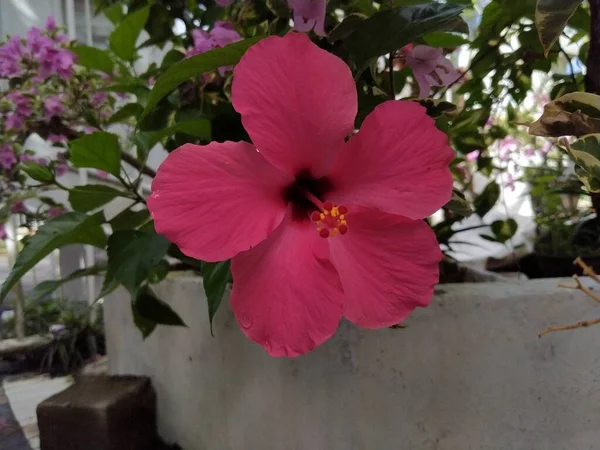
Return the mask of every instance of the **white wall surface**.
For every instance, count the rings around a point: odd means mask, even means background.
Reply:
[[[600,308],[578,291],[557,289],[558,280],[447,285],[440,286],[430,308],[417,311],[403,330],[364,331],[344,322],[333,339],[310,354],[296,359],[274,359],[244,337],[227,306],[217,313],[214,339],[209,332],[206,304],[200,278],[183,278],[162,283],[155,291],[185,319],[189,328],[160,327],[144,342],[132,322],[129,299],[122,290],[104,302],[110,371],[116,374],[142,374],[151,376],[158,395],[159,431],[167,441],[178,443],[183,450],[596,450],[600,448],[600,374],[600,327],[550,335],[539,340],[536,334],[550,324],[575,321],[600,315]]]

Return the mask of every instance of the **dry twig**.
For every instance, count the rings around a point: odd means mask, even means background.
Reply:
[[[552,332],[569,330],[588,327],[595,325],[600,324],[600,318],[587,321],[581,321],[574,324],[566,325],[552,326],[541,332],[538,336],[540,338],[545,335]]]
[[[591,320],[581,321],[568,325],[562,325],[550,326],[538,335],[540,338],[545,335],[552,332],[569,330],[588,327],[600,324],[600,318]],[[589,288],[583,285],[579,276],[577,275],[572,275],[577,285],[569,285],[559,284],[559,287],[570,289],[580,290],[600,304],[600,295],[596,293]],[[579,257],[575,259],[574,264],[579,265],[582,269],[584,274],[588,276],[600,284],[600,277],[591,266],[588,265]]]

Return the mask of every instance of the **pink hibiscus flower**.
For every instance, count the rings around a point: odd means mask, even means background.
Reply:
[[[406,65],[412,69],[415,79],[420,87],[419,97],[424,98],[429,96],[432,86],[447,86],[459,79],[460,73],[455,69],[450,60],[443,55],[443,50],[439,48],[434,48],[423,45],[412,46],[407,44],[402,50],[406,60]]]
[[[326,36],[326,33],[324,29],[326,12],[326,0],[288,0],[288,6],[293,10],[294,24],[294,29],[301,32],[307,32],[313,29],[318,36]]]
[[[296,356],[308,352],[332,336],[343,316],[363,328],[383,328],[402,322],[416,307],[428,305],[438,278],[438,264],[442,256],[435,235],[424,220],[450,199],[453,180],[447,164],[454,158],[445,136],[417,103],[390,101],[381,104],[366,118],[359,132],[346,141],[346,137],[353,132],[357,107],[357,92],[350,69],[341,59],[315,46],[305,34],[290,33],[284,37],[270,37],[251,47],[234,69],[232,102],[253,142],[214,142],[204,146],[186,144],[170,154],[158,170],[148,203],[157,231],[176,243],[185,254],[206,261],[232,260],[233,285],[231,305],[243,332],[273,356]]]

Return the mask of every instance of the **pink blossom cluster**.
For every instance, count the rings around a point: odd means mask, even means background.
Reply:
[[[0,78],[11,78],[20,77],[24,73],[33,69],[37,71],[36,81],[40,82],[51,76],[56,75],[64,79],[68,79],[72,76],[76,55],[68,49],[70,39],[59,31],[53,18],[49,17],[46,23],[46,30],[43,31],[36,27],[30,28],[24,40],[16,34],[0,47]]]
[[[113,97],[98,89],[107,83],[99,73],[75,66],[76,56],[71,50],[73,44],[50,17],[46,22],[45,29],[31,28],[23,39],[18,36],[9,37],[7,41],[0,44],[0,79],[10,80],[10,89],[0,92],[0,211],[32,215],[38,218],[53,217],[65,210],[59,205],[52,205],[40,210],[28,211],[21,199],[35,196],[22,171],[26,164],[37,164],[49,168],[56,177],[64,176],[69,170],[67,154],[63,149],[56,149],[51,154],[42,156],[24,148],[25,140],[32,134],[38,134],[54,147],[66,147],[68,139],[97,129],[89,126],[88,121],[92,117],[92,123],[102,125],[112,115],[115,101]],[[0,239],[5,234],[3,225],[0,229]],[[7,217],[0,217],[1,224]]]

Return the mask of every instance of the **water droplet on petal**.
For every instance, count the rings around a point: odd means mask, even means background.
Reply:
[[[246,315],[243,315],[240,320],[240,324],[242,328],[247,329],[248,329],[252,326],[253,322],[253,319],[250,317]]]
[[[272,350],[272,345],[270,341],[270,340],[266,339],[268,340],[263,341],[262,345],[269,354]]]

